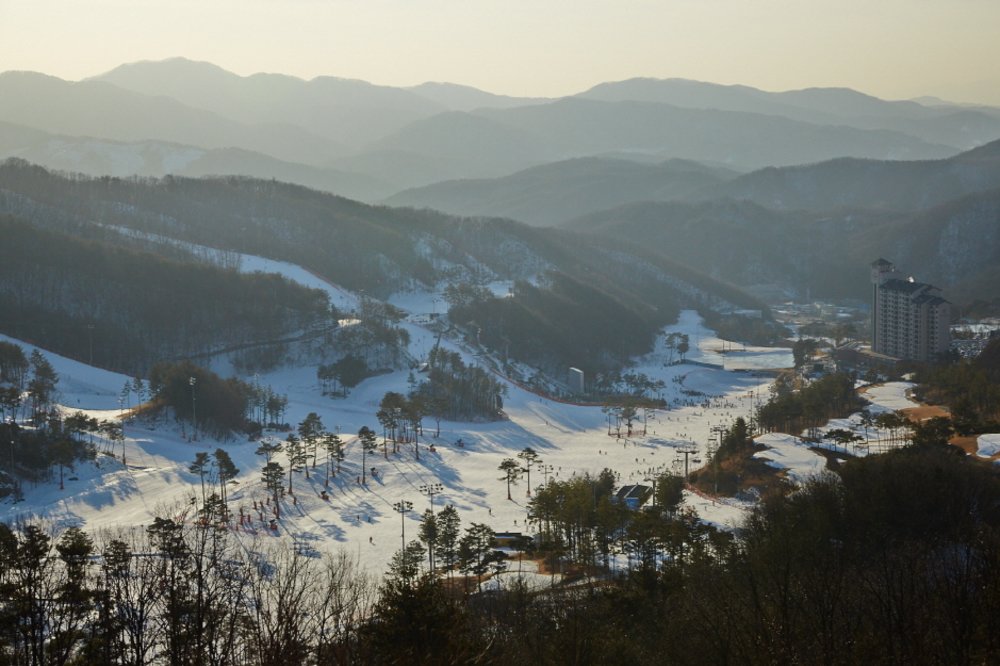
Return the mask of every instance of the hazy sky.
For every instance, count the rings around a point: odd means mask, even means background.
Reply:
[[[327,74],[393,85],[410,85],[429,80],[463,83],[500,93],[555,96],[579,91],[599,82],[640,76],[692,78],[723,83],[742,83],[773,90],[818,86],[848,86],[891,99],[931,94],[955,100],[1000,104],[1000,0],[0,0],[0,70],[28,68],[73,80],[100,73],[124,62],[180,56],[209,61],[243,75],[265,70],[306,77]]]

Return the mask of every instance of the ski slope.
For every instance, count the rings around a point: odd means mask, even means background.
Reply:
[[[312,366],[283,368],[252,379],[288,395],[287,422],[296,424],[310,412],[318,413],[327,429],[340,432],[348,445],[341,472],[327,482],[323,455],[308,475],[294,475],[294,495],[283,499],[278,531],[267,528],[273,509],[259,477],[265,460],[255,454],[258,441],[199,439],[174,420],[148,423],[130,419],[125,422],[125,466],[119,450],[77,467],[61,491],[57,482],[26,487],[24,502],[0,504],[0,520],[46,520],[59,529],[74,525],[95,529],[148,525],[155,515],[190,520],[200,493],[199,477],[187,470],[199,451],[227,450],[240,472],[228,495],[232,512],[250,518],[233,530],[248,539],[288,539],[307,552],[343,549],[356,556],[364,569],[377,574],[384,572],[405,531],[407,542],[417,536],[420,514],[430,506],[430,498],[420,492],[421,485],[440,483],[444,489],[433,498],[436,510],[449,503],[457,508],[464,528],[473,522],[487,523],[497,531],[525,531],[530,486],[524,477],[513,487],[511,500],[497,468],[502,461],[531,446],[546,466],[532,468],[531,488],[550,478],[562,480],[608,468],[619,473],[619,484],[638,483],[663,470],[683,471],[678,447],[697,447],[696,459],[705,460],[712,426],[727,426],[738,416],[748,417],[754,405],[766,397],[769,379],[765,374],[727,370],[723,356],[713,350],[723,346],[695,312],[683,312],[677,324],[664,331],[686,333],[693,342],[689,358],[697,363],[670,364],[662,342],[631,369],[664,381],[663,397],[670,407],[649,417],[646,434],[621,439],[608,435],[607,417],[599,407],[567,404],[538,396],[508,381],[504,409],[509,419],[490,423],[441,422],[441,435],[435,439],[432,420],[427,418],[417,460],[412,444],[402,444],[400,454],[367,456],[367,483],[359,483],[363,465],[355,434],[363,425],[379,431],[375,413],[386,391],[408,392],[408,370],[364,380],[345,400],[322,395]],[[59,374],[61,402],[68,411],[80,409],[101,418],[119,417],[118,395],[128,378],[43,351]],[[425,325],[431,314],[442,309],[444,300],[436,292],[411,292],[393,299],[409,313],[404,325],[411,333],[410,355],[424,359],[437,338]],[[357,306],[356,296],[291,264],[243,255],[240,270],[276,272],[301,283],[325,290],[337,306],[347,311]],[[728,529],[738,526],[748,505],[714,502],[689,493],[685,500],[707,521]],[[477,363],[474,353],[446,337],[441,343],[462,354],[467,363]],[[401,515],[392,508],[398,501],[412,501],[414,510]],[[783,350],[752,350],[779,360]],[[265,436],[282,438],[286,433],[265,432]],[[275,460],[288,464],[281,453]]]

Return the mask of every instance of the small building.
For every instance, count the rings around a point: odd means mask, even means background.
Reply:
[[[884,375],[890,375],[894,374],[899,364],[899,359],[875,352],[857,342],[850,342],[834,349],[831,354],[837,370],[843,372],[854,372],[862,376],[871,370]]]
[[[495,542],[497,547],[506,548],[524,548],[533,541],[532,537],[519,532],[496,532],[494,535]]]
[[[584,372],[580,369],[570,366],[567,385],[570,392],[578,395],[584,393]]]
[[[630,510],[638,510],[651,498],[653,491],[651,487],[637,484],[622,486],[613,498],[620,503],[624,503]]]

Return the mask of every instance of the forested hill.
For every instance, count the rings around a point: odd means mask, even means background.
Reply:
[[[37,228],[24,221],[8,216],[0,217],[0,332],[34,342],[54,351],[99,365],[134,374],[147,370],[157,360],[190,356],[219,349],[298,335],[306,331],[327,331],[336,325],[336,315],[323,292],[304,288],[275,275],[245,274],[179,256],[168,258],[141,250]]]
[[[946,159],[901,161],[843,158],[808,165],[764,168],[725,182],[706,187],[695,199],[703,200],[726,198],[750,201],[773,209],[821,211],[845,208],[859,208],[904,211],[924,210],[963,196],[1000,186],[1000,139]]]
[[[821,298],[868,298],[870,289],[868,266],[874,257],[887,256],[920,279],[945,289],[947,298],[957,304],[996,298],[996,284],[1000,277],[1000,188],[963,196],[931,209],[916,213],[855,209],[820,212],[771,210],[750,201],[721,200],[695,204],[672,202],[635,203],[581,218],[566,224],[574,229],[592,231],[608,237],[642,238],[676,260],[688,262],[713,276],[740,284],[772,284]]]
[[[0,213],[12,214],[50,231],[83,235],[92,234],[95,224],[128,228],[212,247],[269,257],[299,264],[347,288],[382,298],[410,287],[462,282],[486,283],[493,280],[527,280],[547,290],[547,274],[558,273],[591,289],[573,290],[577,297],[567,306],[564,290],[558,301],[577,315],[588,312],[595,326],[608,331],[616,329],[613,313],[580,295],[596,292],[636,314],[635,327],[624,334],[635,339],[626,349],[648,348],[657,329],[674,317],[680,307],[708,308],[729,305],[761,307],[738,289],[668,259],[656,250],[642,249],[628,241],[552,229],[539,229],[508,220],[457,218],[434,212],[371,206],[289,184],[236,177],[206,178],[121,179],[58,175],[17,159],[0,164]],[[553,315],[528,307],[533,322]],[[531,335],[530,321],[522,329],[510,335]]]

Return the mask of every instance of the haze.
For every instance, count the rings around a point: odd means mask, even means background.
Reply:
[[[690,78],[725,83],[740,83],[773,90],[820,86],[847,86],[890,99],[929,95],[965,102],[1000,104],[1000,40],[996,40],[1000,4],[989,0],[785,0],[631,0],[622,3],[597,0],[551,0],[543,3],[512,0],[370,0],[214,0],[210,3],[190,0],[105,0],[84,3],[68,0],[0,0],[0,70],[34,70],[73,80],[98,74],[124,62],[180,56],[212,62],[242,75],[269,70],[309,78],[320,74],[362,79],[387,85],[411,85],[430,80],[462,83],[505,94],[555,96],[577,92],[599,82],[639,76]]]

